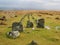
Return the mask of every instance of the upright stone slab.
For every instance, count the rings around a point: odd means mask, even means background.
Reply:
[[[37,22],[37,28],[44,28],[44,19],[38,19]]]
[[[16,22],[15,21],[12,25],[12,31],[16,31],[23,32],[23,27],[22,23]]]
[[[33,23],[29,21],[27,21],[27,26],[25,27],[29,28],[33,28]]]

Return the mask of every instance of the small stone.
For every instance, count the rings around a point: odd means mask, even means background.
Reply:
[[[51,28],[49,26],[45,26],[45,28],[49,30]]]
[[[35,28],[32,28],[33,31]]]

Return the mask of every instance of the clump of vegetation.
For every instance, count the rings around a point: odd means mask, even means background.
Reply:
[[[59,16],[58,18],[57,16],[55,19],[60,20]]]
[[[7,27],[10,28],[12,28],[12,26]]]
[[[17,17],[17,15],[14,16]]]
[[[53,16],[53,14],[48,14],[51,16]]]
[[[43,15],[38,15],[40,17]]]
[[[0,25],[8,25],[4,22],[0,22]]]
[[[0,20],[5,21],[7,20],[5,16],[2,16],[0,19]]]
[[[51,19],[51,17],[47,17],[45,18]]]

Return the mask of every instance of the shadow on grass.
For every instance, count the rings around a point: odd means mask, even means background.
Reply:
[[[52,42],[60,41],[60,39],[54,38],[48,38],[49,41],[54,41]]]
[[[46,36],[41,36],[44,38],[49,41],[55,42],[60,41],[60,39],[58,38],[51,37],[53,38]]]

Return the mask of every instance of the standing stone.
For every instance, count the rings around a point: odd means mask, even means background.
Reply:
[[[29,28],[33,28],[33,23],[29,21],[27,21],[27,26],[25,27]]]
[[[44,19],[38,19],[37,22],[37,28],[44,28]]]
[[[22,23],[16,22],[15,21],[12,25],[12,30],[15,31],[23,32],[23,27]]]

